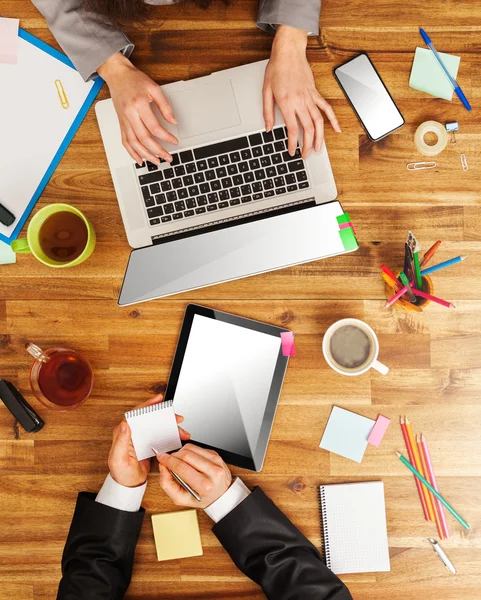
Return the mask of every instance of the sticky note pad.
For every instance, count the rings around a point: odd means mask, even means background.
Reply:
[[[357,414],[339,407],[333,407],[332,411],[330,416],[321,441],[320,447],[357,462],[361,462],[368,444],[368,438],[375,423],[372,419]]]
[[[453,96],[454,90],[449,80],[430,49],[422,48],[416,48],[409,84],[411,88],[424,92],[436,97],[451,101]],[[460,57],[443,53],[438,53],[452,77],[456,79],[458,72],[460,61]]]
[[[389,425],[392,422],[389,418],[379,415],[376,420],[375,424],[368,438],[368,443],[376,446],[377,447],[379,446]]]
[[[197,556],[201,556],[203,553],[196,510],[189,510],[152,515],[152,523],[157,553],[158,561],[162,561]]]
[[[11,264],[16,263],[16,255],[8,244],[0,241],[0,265]]]
[[[0,64],[17,64],[18,44],[18,38],[19,20],[10,18],[0,18]]]

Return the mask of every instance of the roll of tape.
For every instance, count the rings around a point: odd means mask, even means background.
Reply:
[[[448,142],[448,134],[445,128],[441,123],[434,121],[425,121],[416,129],[414,140],[416,147],[420,153],[426,156],[435,156],[444,150]],[[436,144],[432,145],[428,145],[424,140],[424,138],[427,133],[433,133],[438,137]]]

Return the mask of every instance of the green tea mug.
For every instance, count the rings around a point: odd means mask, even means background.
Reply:
[[[30,222],[27,231],[27,237],[18,239],[11,243],[12,250],[16,253],[27,253],[31,252],[40,262],[49,267],[60,268],[76,266],[88,259],[95,249],[96,241],[96,236],[95,231],[92,225],[81,211],[74,207],[66,204],[53,204],[45,207],[37,212]],[[49,217],[60,212],[70,212],[75,214],[82,219],[86,226],[87,230],[87,242],[83,251],[78,257],[69,262],[56,261],[47,256],[43,251],[39,242],[39,233],[42,226]]]

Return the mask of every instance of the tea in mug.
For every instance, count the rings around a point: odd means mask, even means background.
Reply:
[[[88,241],[88,232],[86,224],[77,214],[67,211],[63,211],[53,214],[47,218],[40,228],[39,235],[39,243],[42,250],[48,258],[60,262],[69,262],[73,261],[81,255],[84,251]]]
[[[89,395],[92,384],[92,372],[89,365],[79,354],[66,350],[60,350],[49,356],[48,361],[42,364],[38,374],[38,385],[43,395],[51,402],[59,406],[73,406],[82,401]]]

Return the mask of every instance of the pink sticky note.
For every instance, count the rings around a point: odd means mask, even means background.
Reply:
[[[281,332],[282,352],[283,356],[295,356],[294,336],[293,332]]]
[[[380,444],[389,425],[391,421],[389,418],[379,415],[377,418],[368,438],[368,443],[369,443],[378,447]]]
[[[18,39],[19,19],[4,18],[0,18],[0,64],[17,64],[18,44]]]

